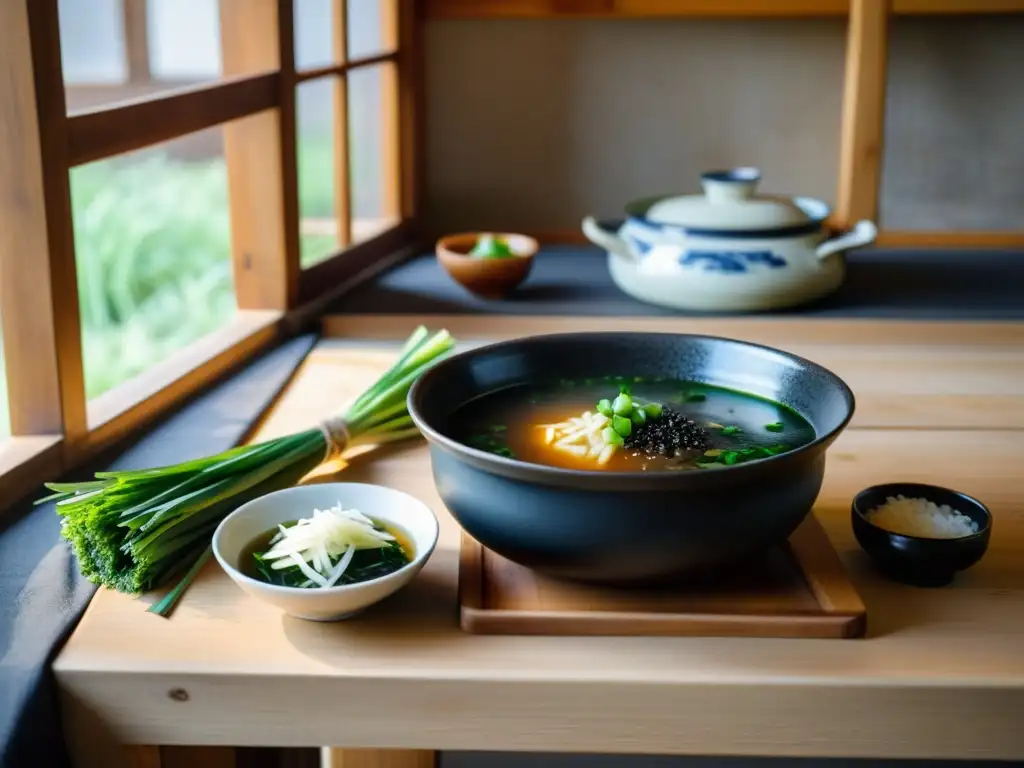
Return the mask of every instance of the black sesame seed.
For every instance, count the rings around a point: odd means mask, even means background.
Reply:
[[[660,417],[635,426],[630,436],[625,439],[625,446],[634,451],[634,455],[642,454],[649,458],[660,455],[667,457],[680,457],[690,452],[706,450],[709,444],[707,431],[678,411],[665,406]]]

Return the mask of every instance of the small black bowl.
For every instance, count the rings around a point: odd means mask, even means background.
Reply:
[[[951,582],[956,572],[966,569],[978,562],[987,549],[991,532],[991,513],[980,501],[965,494],[949,489],[925,484],[894,483],[874,486],[861,491],[854,499],[851,512],[852,526],[857,541],[884,574],[897,581],[921,587],[941,587]],[[938,505],[947,505],[969,517],[978,525],[978,532],[967,536],[950,539],[926,538],[894,533],[869,522],[868,513],[885,503],[887,498],[900,495],[909,498],[924,498]]]

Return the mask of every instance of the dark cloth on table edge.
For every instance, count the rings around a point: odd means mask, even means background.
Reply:
[[[0,768],[62,768],[71,764],[61,728],[56,685],[50,666],[55,656],[76,625],[96,589],[80,575],[69,545],[61,539],[59,519],[52,503],[33,508],[31,499],[10,512],[0,530]],[[186,406],[149,432],[114,461],[108,469],[142,468],[176,463],[229,449],[243,439],[255,421],[274,400],[316,341],[315,335],[303,335],[275,349]]]

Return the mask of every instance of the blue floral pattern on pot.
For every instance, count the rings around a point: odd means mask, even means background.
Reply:
[[[625,236],[626,241],[634,247],[636,252],[641,258],[649,254],[649,253],[653,247],[653,243],[648,242],[631,233],[627,233]]]
[[[681,254],[679,258],[680,265],[684,267],[696,267],[706,271],[730,273],[744,273],[748,271],[748,265],[763,265],[768,268],[775,269],[784,268],[787,264],[785,259],[769,250],[747,251],[722,251],[690,250]]]

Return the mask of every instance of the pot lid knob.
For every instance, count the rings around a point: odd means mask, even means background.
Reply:
[[[650,222],[716,232],[767,231],[803,225],[823,219],[828,211],[827,205],[814,201],[809,209],[805,199],[776,195],[758,194],[757,189],[761,176],[760,169],[753,167],[738,167],[730,169],[709,171],[701,174],[702,193],[658,198],[651,202],[646,202],[642,216]]]
[[[753,167],[740,167],[731,169],[709,171],[701,174],[701,182],[706,198],[712,203],[727,203],[747,200],[753,197],[761,177],[760,169]]]

